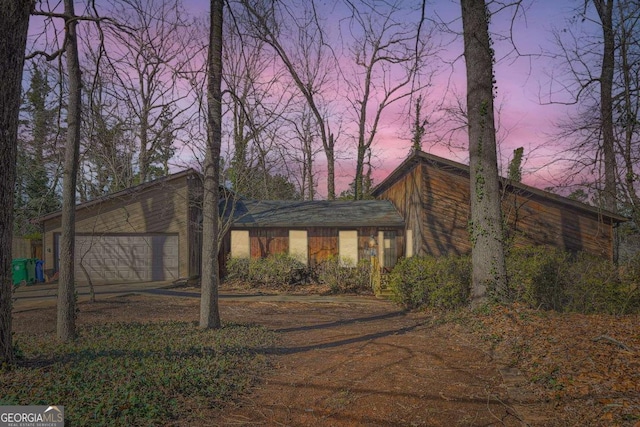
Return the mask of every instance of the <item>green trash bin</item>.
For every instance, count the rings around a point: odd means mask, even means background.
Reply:
[[[13,285],[16,286],[27,282],[27,263],[28,259],[22,258],[12,259],[12,273]]]
[[[26,259],[26,274],[27,278],[26,279],[27,285],[32,285],[36,283],[36,263],[37,259],[33,258],[31,259]]]
[[[23,283],[30,285],[36,283],[36,264],[35,259],[19,258],[12,260],[12,273],[13,285],[17,286]]]

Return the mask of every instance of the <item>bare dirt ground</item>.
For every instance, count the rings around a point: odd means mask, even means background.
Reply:
[[[390,302],[363,296],[342,299],[336,303],[329,297],[309,303],[293,297],[260,300],[237,298],[220,300],[221,316],[225,322],[257,323],[279,333],[279,343],[269,353],[272,369],[264,374],[252,392],[219,409],[203,409],[195,425],[244,426],[417,426],[638,425],[632,414],[626,418],[591,417],[593,424],[583,424],[584,416],[562,416],[568,411],[542,387],[519,374],[518,363],[513,363],[513,345],[499,335],[506,327],[491,316],[476,322],[444,322],[440,314],[406,312]],[[123,321],[198,320],[199,299],[188,296],[188,290],[182,297],[153,295],[128,295],[81,304],[77,323],[84,324]],[[55,306],[14,313],[15,332],[50,333],[55,330]],[[585,399],[572,407],[579,415],[593,407],[593,403]],[[629,394],[638,391],[634,377]],[[631,363],[638,361],[636,353],[629,355]]]

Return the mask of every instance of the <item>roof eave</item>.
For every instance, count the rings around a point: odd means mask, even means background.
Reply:
[[[182,178],[191,174],[200,175],[195,169],[191,168],[151,181],[147,182],[112,193],[97,198],[84,203],[76,204],[75,209],[76,211],[90,208],[99,204],[135,193],[136,192],[143,191],[150,187],[166,182]],[[32,219],[30,223],[39,224],[58,217],[62,215],[62,210],[60,210],[43,216]]]

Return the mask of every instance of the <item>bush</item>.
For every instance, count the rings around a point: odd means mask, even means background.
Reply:
[[[332,293],[371,293],[372,291],[370,284],[370,263],[366,260],[362,260],[356,265],[352,262],[341,261],[339,257],[331,257],[316,267],[316,273],[319,283],[328,285]]]
[[[247,258],[234,258],[230,257],[227,259],[226,268],[227,270],[225,279],[229,281],[236,281],[247,282],[249,279],[249,268],[250,260]]]
[[[464,305],[468,303],[471,278],[470,258],[466,256],[459,256],[435,257],[422,257],[402,258],[396,265],[389,277],[389,285],[393,293],[393,299],[408,308],[414,308],[425,305],[432,307],[450,309]]]
[[[522,302],[532,308],[537,308],[560,310],[564,304],[564,290],[567,265],[570,261],[569,254],[557,249],[540,246],[512,248],[506,256],[506,261],[508,280],[507,294],[501,300],[505,302]]]
[[[565,279],[565,292],[566,302],[563,308],[567,311],[573,311],[587,314],[594,313],[624,314],[634,307],[625,304],[629,301],[628,288],[624,284],[618,272],[618,268],[610,261],[584,253],[579,253],[569,266]]]
[[[276,287],[295,284],[306,280],[308,273],[306,266],[295,258],[283,253],[284,254],[275,254],[265,258],[255,259],[230,258],[227,263],[227,280],[237,280],[250,283],[255,286]]]
[[[622,307],[625,313],[640,313],[640,251],[633,256],[629,258],[626,262],[619,267],[619,273],[621,280],[621,286],[624,296],[621,309]]]
[[[531,308],[586,313],[598,313],[625,314],[640,311],[640,297],[638,287],[640,277],[639,256],[617,267],[611,261],[582,252],[573,255],[557,249],[542,247],[524,247],[512,249],[507,257],[508,289],[505,302],[522,302]]]

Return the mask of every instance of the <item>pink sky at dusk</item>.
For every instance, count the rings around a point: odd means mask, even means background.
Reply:
[[[547,73],[552,66],[550,60],[538,55],[544,51],[554,50],[551,31],[552,26],[561,27],[578,3],[573,1],[536,0],[528,3],[525,17],[519,16],[514,22],[514,42],[522,56],[518,58],[513,54],[499,61],[495,68],[497,87],[496,108],[500,107],[499,118],[499,166],[502,170],[506,168],[515,148],[524,147],[523,182],[542,189],[555,184],[564,172],[563,166],[554,163],[561,145],[553,141],[554,125],[567,117],[570,107],[556,104],[549,105],[543,94],[549,91],[549,78]],[[407,125],[398,112],[389,110],[374,146],[374,184],[380,182],[406,158],[409,152],[410,144]],[[444,69],[434,81],[428,96],[430,102],[435,103],[442,99],[453,99],[455,95],[465,97],[466,80],[462,41],[460,37],[448,47],[447,58],[454,62],[452,68]],[[427,15],[433,14],[450,23],[453,30],[461,32],[460,9],[459,2],[451,0],[437,0],[427,5]],[[423,140],[423,150],[468,165],[468,152],[464,149],[453,149],[445,142],[431,135]],[[506,10],[492,17],[490,31],[508,36],[513,10]],[[340,189],[346,188],[352,179],[355,160],[342,160],[336,179]],[[513,49],[509,43],[494,35],[496,57],[501,58]],[[466,133],[458,132],[456,141],[458,145],[467,145]],[[319,186],[322,193],[324,181]]]
[[[553,67],[551,61],[537,54],[553,49],[551,27],[561,27],[574,9],[582,4],[580,0],[526,0],[524,17],[521,12],[513,22],[513,40],[522,56],[518,57],[512,53],[504,59],[513,47],[497,35],[493,37],[498,62],[495,71],[498,89],[495,104],[500,107],[499,120],[499,166],[505,169],[515,148],[524,146],[523,182],[541,188],[553,185],[564,171],[557,163],[546,166],[558,157],[561,143],[549,144],[554,130],[554,124],[566,118],[570,108],[559,105],[541,105],[540,93],[549,92],[549,79],[545,73]],[[410,132],[405,105],[397,104],[385,111],[373,147],[374,185],[380,182],[407,157],[410,147]],[[440,70],[427,93],[426,108],[438,106],[444,98],[450,104],[457,96],[465,96],[465,67],[461,36],[449,43],[443,57],[452,64],[440,64]],[[355,171],[355,145],[350,134],[341,136],[348,149],[341,146],[336,167],[336,194],[348,188]],[[449,29],[461,33],[460,5],[458,0],[432,0],[427,3],[426,18],[449,23]],[[467,165],[468,155],[465,149],[453,149],[437,135],[428,135],[423,142],[423,150]],[[509,8],[492,17],[490,31],[507,37],[514,9]],[[205,0],[185,0],[184,5],[192,14],[205,20],[209,12],[209,2]],[[325,162],[324,156],[321,152],[316,158],[315,168],[319,176],[317,191],[321,195],[326,195]],[[193,151],[181,149],[182,157],[175,160],[176,165],[193,164]],[[466,133],[458,132],[455,142],[459,146],[467,146]],[[446,128],[459,124],[445,123],[434,123],[441,135]],[[426,110],[424,114],[433,114],[434,122],[441,112]]]

